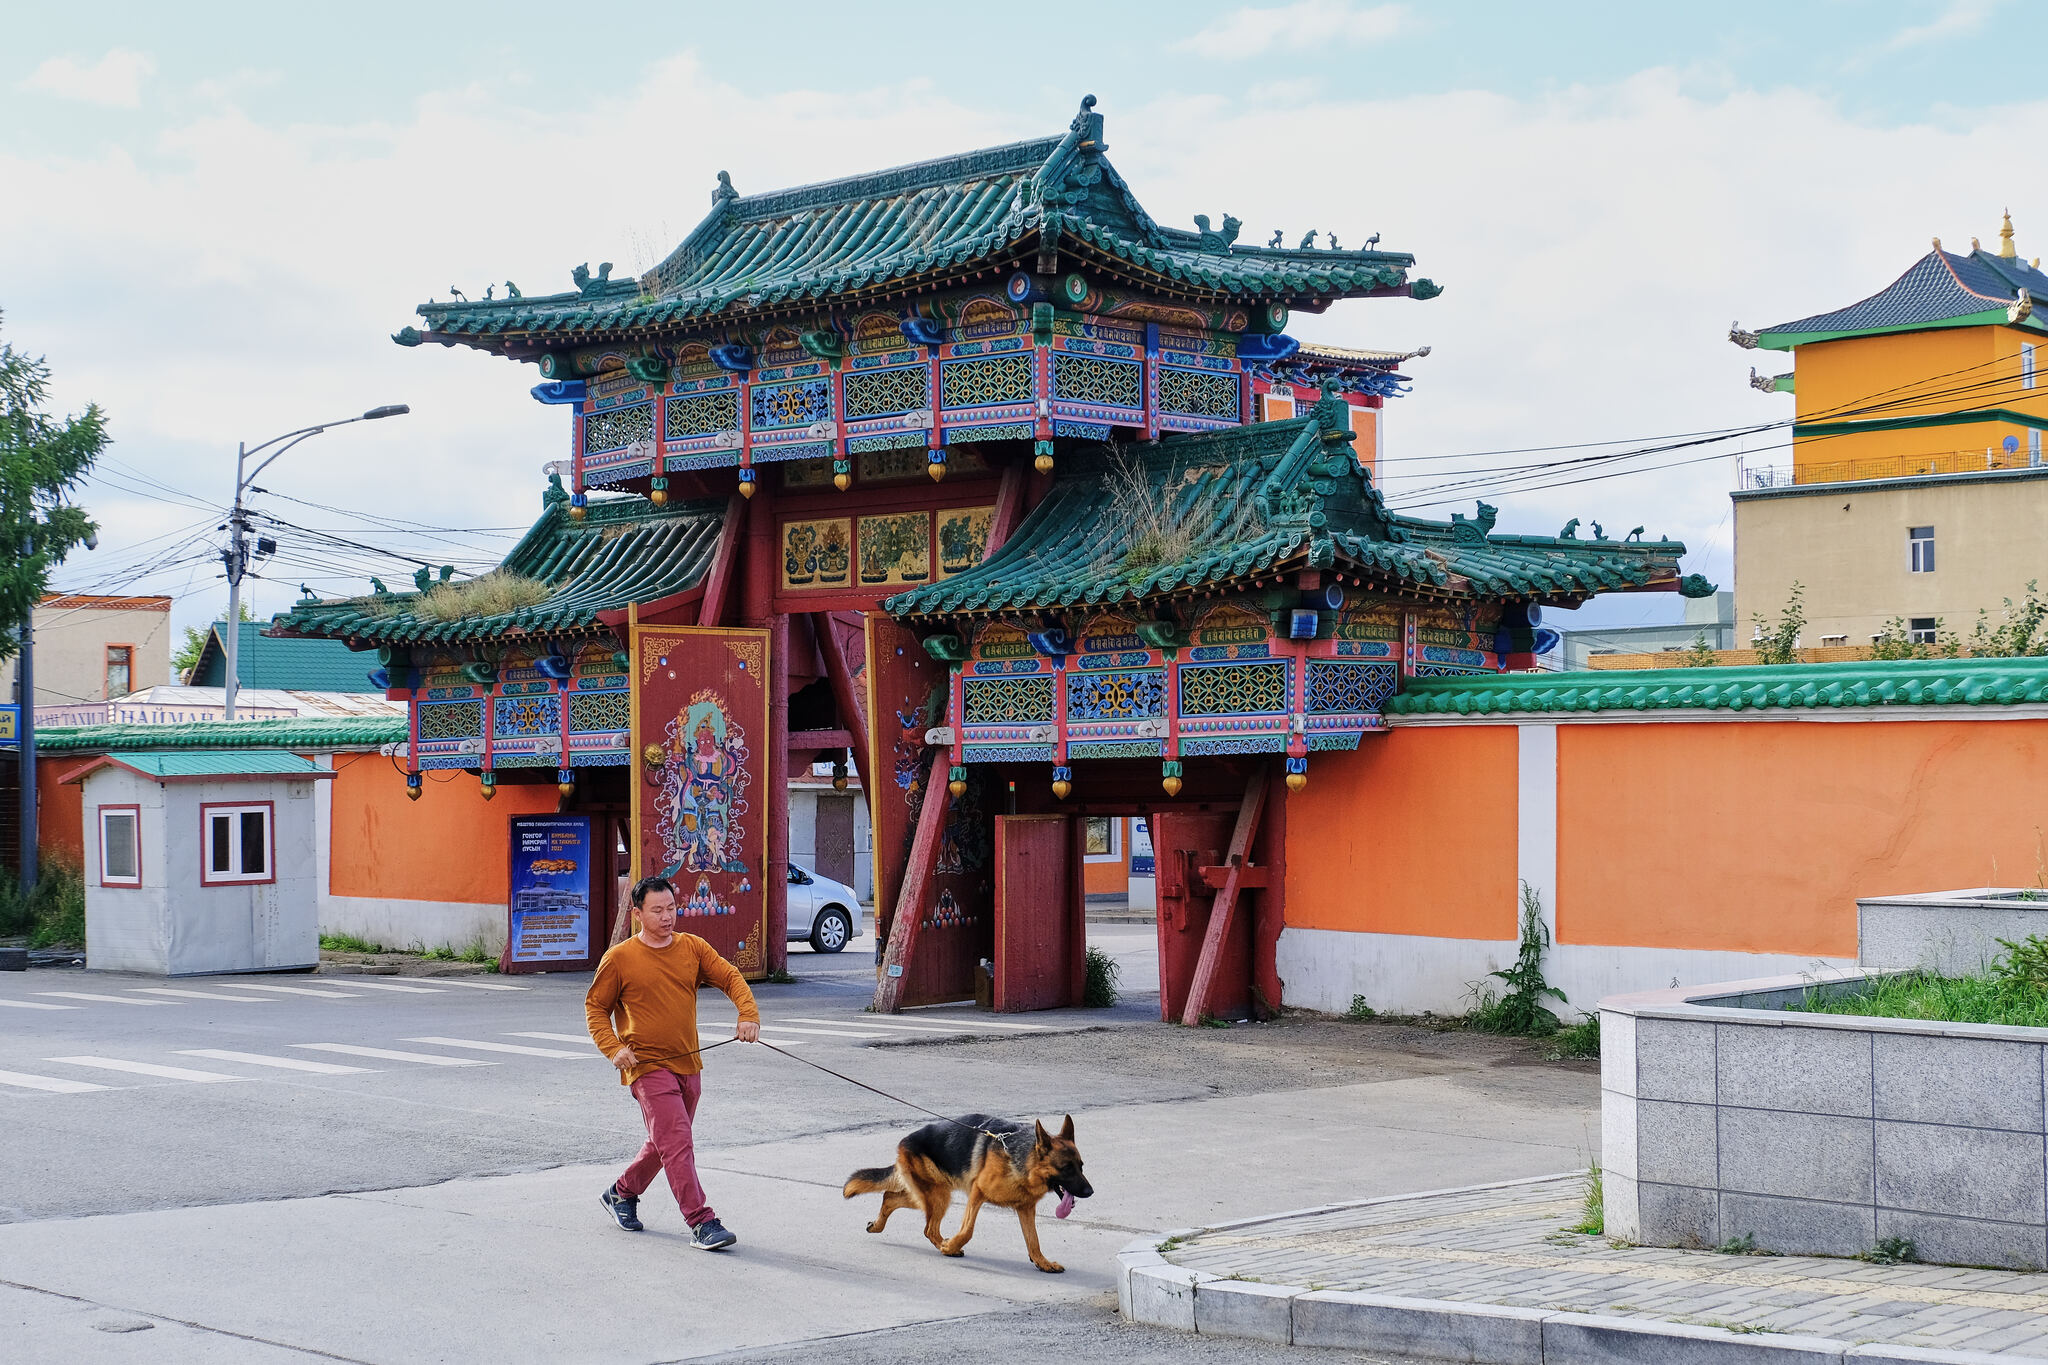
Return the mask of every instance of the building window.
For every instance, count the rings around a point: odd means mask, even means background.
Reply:
[[[249,805],[202,805],[202,885],[274,882],[273,805],[268,802]]]
[[[1935,553],[1934,530],[1933,526],[1909,527],[1909,571],[1915,573],[1932,573],[1935,569]]]
[[[2038,428],[2030,428],[2028,434],[2029,467],[2040,467],[2043,459],[2043,431]]]
[[[109,645],[106,649],[105,676],[105,700],[116,700],[132,693],[132,663],[133,647],[128,645]]]
[[[2021,386],[2026,389],[2034,389],[2036,382],[2035,349],[2034,344],[2022,344],[2020,351],[2021,373]]]
[[[1937,639],[1938,618],[1910,618],[1908,625],[1908,634],[1909,642],[1916,644],[1934,645]]]
[[[100,882],[103,886],[140,887],[141,881],[139,830],[139,806],[129,805],[98,807]]]
[[[1120,859],[1121,855],[1117,833],[1118,817],[1091,816],[1084,819],[1085,856],[1091,859]]]

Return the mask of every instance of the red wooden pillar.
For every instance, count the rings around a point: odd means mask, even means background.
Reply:
[[[743,624],[771,631],[768,668],[769,734],[765,736],[767,792],[762,803],[767,835],[767,865],[761,870],[766,898],[768,941],[766,959],[771,973],[787,970],[788,767],[788,692],[790,635],[787,616],[774,611],[775,572],[778,564],[774,495],[765,477],[747,507],[742,606]]]

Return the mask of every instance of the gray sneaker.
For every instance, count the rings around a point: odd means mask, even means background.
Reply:
[[[619,1194],[614,1185],[601,1194],[601,1201],[622,1229],[632,1232],[643,1231],[643,1225],[637,1216],[637,1197],[630,1197]]]
[[[696,1226],[693,1230],[692,1244],[697,1248],[709,1251],[722,1250],[736,1244],[736,1235],[727,1230],[715,1217]]]

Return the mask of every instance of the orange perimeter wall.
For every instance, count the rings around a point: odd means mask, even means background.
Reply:
[[[474,775],[427,774],[424,796],[417,802],[406,799],[404,776],[387,757],[375,754],[336,754],[334,766],[330,891],[332,895],[451,902],[504,902],[509,894],[508,816],[556,811],[559,797],[552,783],[501,786],[495,799],[485,803]]]
[[[1288,804],[1284,920],[1291,927],[1486,939],[1514,938],[1516,930],[1517,736],[1511,725],[1401,729],[1365,737],[1354,753],[1318,753],[1310,759],[1308,788],[1296,794],[1281,793]]]
[[[1562,942],[1853,957],[1857,949],[1856,898],[1992,885],[2031,886],[2039,875],[2048,819],[2048,721],[1850,721],[1567,724],[1558,726],[1558,941]]]
[[[64,784],[59,779],[93,761],[91,755],[66,754],[58,757],[37,757],[37,845],[39,857],[46,859],[54,857],[69,864],[83,864],[82,811],[82,784]]]

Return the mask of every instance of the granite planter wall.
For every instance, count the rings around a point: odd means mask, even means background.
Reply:
[[[1758,1251],[1854,1256],[1891,1237],[1909,1238],[1923,1261],[2036,1269],[2048,1267],[2048,1138],[2043,1111],[2048,1075],[2048,1030],[1788,1012],[1780,1008],[1811,990],[1859,991],[1868,968],[1616,996],[1602,1001],[1602,1142],[1607,1235],[1650,1245],[1712,1248],[1747,1236]]]
[[[1862,967],[1920,969],[1947,977],[1979,973],[2005,952],[1998,940],[2020,941],[2032,935],[2048,935],[2048,891],[2035,889],[1979,888],[1858,900],[1858,962]]]

